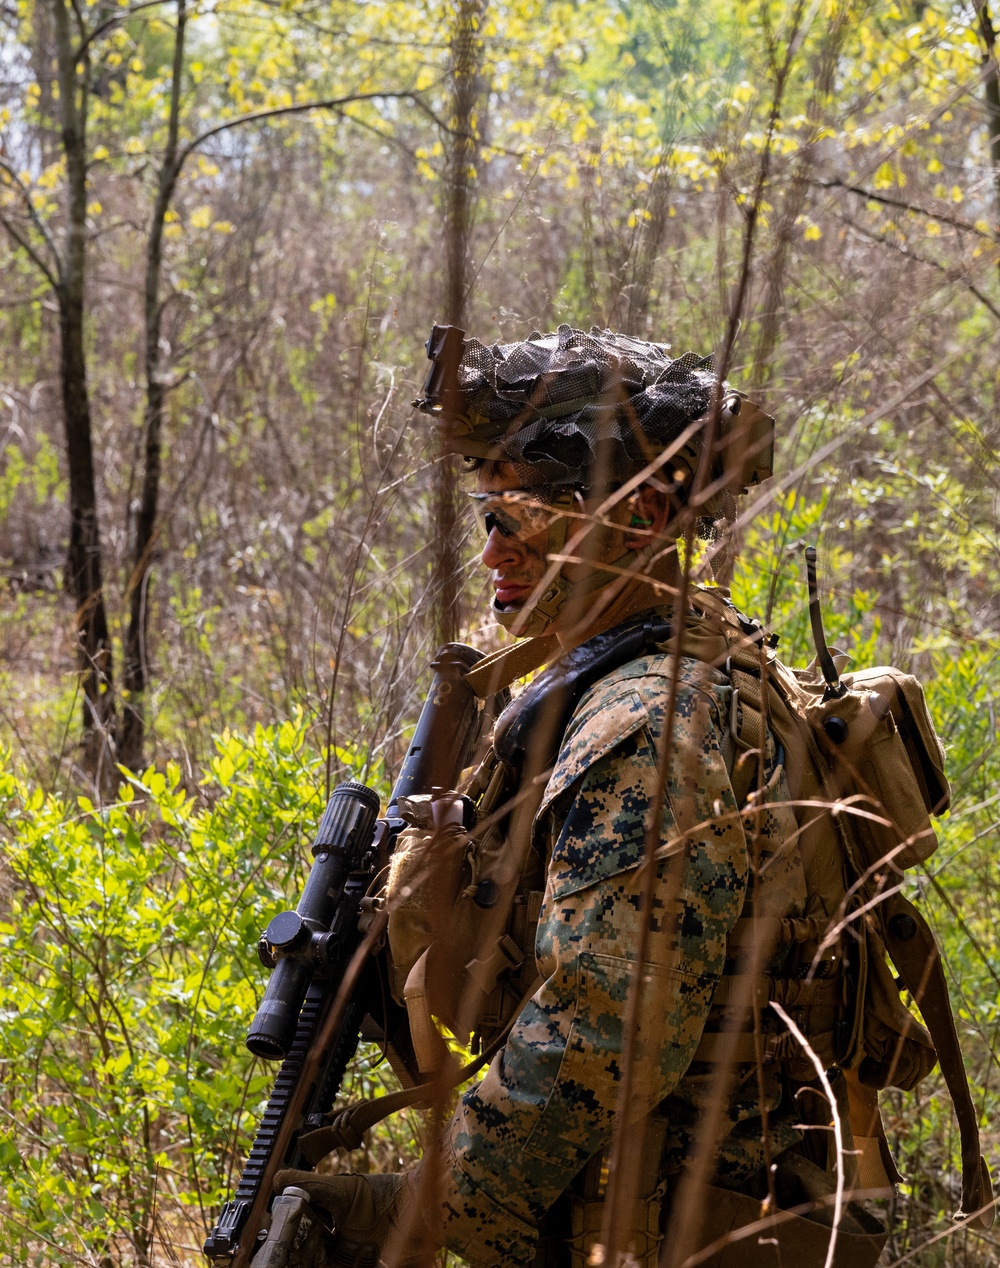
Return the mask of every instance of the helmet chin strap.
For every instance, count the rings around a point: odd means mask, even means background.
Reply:
[[[589,576],[576,580],[566,578],[561,569],[538,598],[528,606],[507,610],[498,607],[495,596],[491,607],[499,625],[521,638],[536,638],[546,634],[570,598],[579,598],[601,589],[639,562],[652,558],[653,548],[649,546],[639,550],[628,550],[615,559],[607,562],[614,572],[605,571],[598,563],[591,563],[592,570]],[[547,551],[549,557],[562,553],[566,543],[568,518],[560,515],[550,524]]]

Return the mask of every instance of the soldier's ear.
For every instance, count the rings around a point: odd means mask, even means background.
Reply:
[[[671,514],[671,498],[665,489],[657,484],[643,483],[630,498],[629,516],[625,526],[626,530],[625,543],[627,549],[640,550],[654,541],[664,532]]]

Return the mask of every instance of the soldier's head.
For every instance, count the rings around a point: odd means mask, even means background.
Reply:
[[[447,449],[464,456],[477,481],[471,497],[486,536],[483,558],[494,583],[493,610],[499,622],[517,635],[563,633],[612,590],[672,578],[680,511],[706,525],[718,519],[733,493],[770,475],[773,421],[715,377],[712,359],[689,354],[672,360],[664,346],[593,328],[589,334],[564,325],[550,335],[533,334],[523,343],[487,346],[454,327],[435,327],[427,344],[433,364],[417,407],[437,417]],[[664,601],[649,592],[649,606]]]

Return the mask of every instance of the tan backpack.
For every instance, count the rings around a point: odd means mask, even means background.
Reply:
[[[720,592],[708,590],[695,593],[693,603],[724,636],[728,649],[725,665],[734,688],[730,735],[735,748],[733,785],[741,804],[752,799],[766,727],[784,750],[785,771],[799,828],[798,848],[805,880],[806,902],[803,917],[775,920],[773,929],[752,928],[753,918],[741,918],[729,937],[734,958],[756,938],[766,938],[769,952],[790,950],[785,973],[773,977],[765,970],[759,1002],[784,999],[813,1050],[826,1065],[846,1073],[852,1133],[859,1154],[854,1181],[860,1188],[879,1189],[899,1179],[887,1146],[876,1094],[883,1087],[911,1090],[939,1062],[955,1108],[960,1132],[963,1174],[962,1213],[984,1228],[993,1224],[991,1177],[980,1153],[978,1124],[936,940],[924,918],[900,890],[905,870],[923,863],[938,846],[930,817],[947,810],[950,798],[943,749],[928,712],[920,682],[893,667],[879,667],[839,676],[819,632],[817,666],[794,672],[777,660],[765,629],[742,614]],[[813,1080],[816,1067],[787,1032],[773,1037],[766,1055],[780,1061],[793,1079]],[[714,1006],[722,1006],[737,993],[732,979],[722,978]],[[900,997],[907,991],[927,1024],[922,1026]],[[714,1059],[710,1033],[695,1059]]]

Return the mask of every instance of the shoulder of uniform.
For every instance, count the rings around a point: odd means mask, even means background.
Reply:
[[[557,758],[547,785],[540,810],[544,809],[599,761],[632,738],[649,734],[650,716],[642,696],[636,688],[637,679],[620,678],[620,670],[595,685],[580,702],[570,719],[562,738]]]
[[[660,732],[672,691],[673,663],[671,656],[658,654],[640,657],[621,666],[600,680],[584,694],[570,718],[563,736],[556,763],[546,790],[543,806],[549,804],[592,766],[646,728],[650,747]],[[717,691],[724,679],[717,671],[692,658],[682,657],[673,701],[674,709],[683,714],[690,712],[698,700],[707,704],[720,721],[723,714]]]
[[[625,663],[601,679],[583,695],[569,721],[566,732],[590,723],[594,717],[636,694],[651,707],[662,706],[672,689],[674,663],[672,655],[660,653],[642,656]],[[719,689],[728,685],[726,676],[706,663],[691,656],[682,656],[678,667],[676,691],[681,698],[696,693],[713,697]]]

